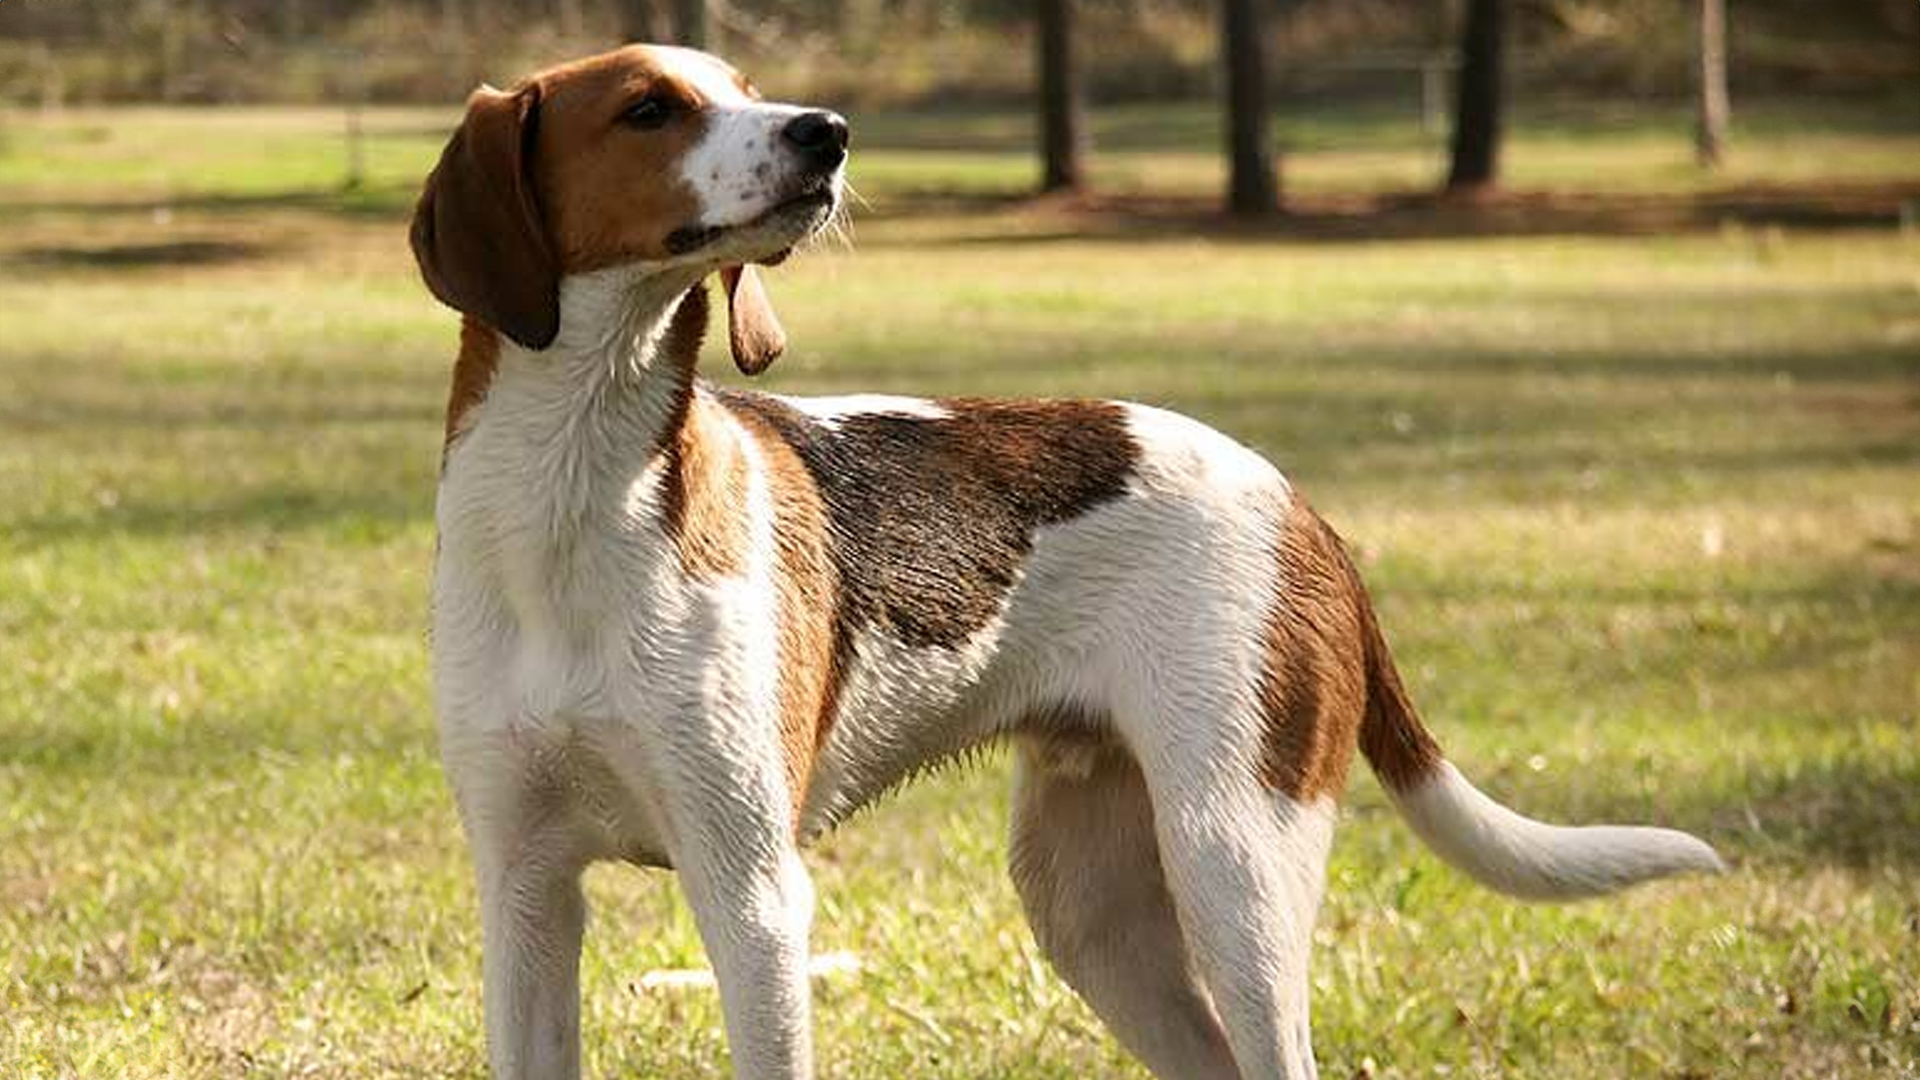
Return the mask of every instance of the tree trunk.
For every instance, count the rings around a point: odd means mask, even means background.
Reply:
[[[170,103],[178,102],[182,95],[182,72],[185,67],[188,44],[188,24],[196,14],[191,3],[168,4],[163,1],[155,6],[160,14],[160,32],[157,36],[158,47],[160,94],[163,101]]]
[[[1087,142],[1084,103],[1077,52],[1073,42],[1073,0],[1038,0],[1038,82],[1043,169],[1042,192],[1080,190],[1084,185]]]
[[[1504,86],[1504,42],[1508,0],[1468,0],[1461,40],[1461,67],[1458,75],[1455,124],[1447,189],[1451,192],[1468,193],[1489,189],[1497,185],[1503,128]]]
[[[1266,213],[1278,209],[1278,190],[1270,129],[1260,4],[1265,0],[1222,0],[1222,51],[1227,71],[1226,99],[1230,175],[1228,209],[1241,215]]]
[[[627,40],[649,42],[662,39],[655,9],[651,0],[623,0],[620,5],[621,19],[621,31]]]
[[[1716,168],[1722,163],[1730,113],[1728,80],[1727,29],[1725,0],[1700,0],[1697,33],[1698,54],[1696,151],[1699,162],[1706,169]]]
[[[674,0],[675,43],[692,48],[705,49],[709,44],[709,17],[705,0]]]
[[[561,34],[569,38],[578,38],[584,34],[584,15],[581,5],[581,0],[556,0],[557,6],[556,15]]]

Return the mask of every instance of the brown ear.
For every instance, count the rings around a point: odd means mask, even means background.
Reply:
[[[534,192],[531,173],[542,93],[539,83],[531,83],[509,94],[484,87],[471,97],[464,122],[451,138],[418,203],[411,231],[412,246],[424,280],[434,295],[446,304],[487,324],[528,349],[545,349],[557,336],[559,321],[559,267]]]
[[[729,304],[729,342],[736,365],[745,375],[756,376],[765,371],[786,349],[786,334],[775,313],[756,269],[750,265],[724,267],[720,273]]]

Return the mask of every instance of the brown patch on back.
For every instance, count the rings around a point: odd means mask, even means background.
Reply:
[[[721,399],[739,416],[754,416],[793,449],[812,477],[826,506],[847,631],[877,629],[913,648],[958,646],[997,616],[1018,580],[1037,528],[1066,522],[1125,495],[1140,451],[1130,435],[1124,410],[1104,402],[951,400],[936,402],[951,414],[940,419],[882,411],[849,414],[828,427],[772,397],[724,392]]]
[[[838,579],[829,545],[827,510],[812,476],[793,448],[754,413],[735,413],[762,453],[774,512],[780,672],[779,696],[781,739],[797,829],[818,750],[830,729],[852,640],[842,626]]]
[[[459,354],[454,367],[446,416],[443,456],[464,429],[469,415],[484,400],[496,374],[500,356],[500,343],[498,333],[476,318],[469,316],[462,319]]]
[[[1261,765],[1262,779],[1270,787],[1302,802],[1337,796],[1344,786],[1356,742],[1383,782],[1399,791],[1430,774],[1441,760],[1440,750],[1417,719],[1395,672],[1364,587],[1337,534],[1296,494],[1292,497],[1279,525],[1277,594],[1268,628],[1265,663],[1259,691],[1266,727]]]

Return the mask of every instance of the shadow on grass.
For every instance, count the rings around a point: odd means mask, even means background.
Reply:
[[[1423,131],[1417,112],[1399,94],[1373,95],[1302,84],[1281,89],[1272,126],[1276,143],[1290,153],[1332,150],[1444,150],[1444,135]],[[851,119],[857,151],[1030,154],[1036,144],[1032,114],[1025,109],[982,107],[974,102],[872,110],[848,104],[840,109]],[[1522,146],[1536,140],[1591,140],[1674,137],[1689,130],[1693,117],[1683,104],[1530,95],[1515,102],[1509,137]],[[1742,134],[1750,138],[1785,138],[1809,131],[1851,137],[1909,137],[1920,127],[1920,114],[1910,93],[1854,98],[1761,98],[1743,104]],[[1150,104],[1103,103],[1089,111],[1095,155],[1111,151],[1216,153],[1223,137],[1221,112],[1206,100]],[[392,128],[393,134],[436,135],[442,132],[423,126],[417,129]]]
[[[157,394],[146,400],[114,402],[58,397],[44,393],[20,404],[0,403],[0,425],[23,432],[75,429],[102,431],[214,432],[223,431],[257,432],[265,436],[290,436],[300,430],[343,425],[406,424],[430,431],[442,422],[441,402],[433,395],[436,389],[409,395],[397,384],[394,402],[339,403],[328,400],[324,387],[316,388],[312,403],[292,405],[210,395],[165,397]]]
[[[40,269],[133,269],[206,267],[227,265],[269,257],[276,249],[256,243],[221,240],[183,240],[170,242],[125,244],[104,246],[55,246],[25,248],[0,259],[0,263]]]
[[[1569,191],[1518,191],[1467,201],[1443,199],[1426,192],[1295,196],[1284,213],[1252,217],[1228,216],[1211,197],[1118,194],[1036,198],[1019,189],[910,186],[885,192],[856,219],[903,221],[934,217],[959,219],[959,229],[936,236],[862,238],[861,247],[1025,245],[1094,241],[1145,243],[1194,239],[1252,243],[1295,242],[1316,243],[1569,236],[1642,236],[1699,232],[1730,228],[1827,230],[1898,227],[1904,206],[1920,202],[1919,179],[1911,182],[1746,186],[1694,193],[1628,194]],[[150,217],[171,211],[237,218],[264,212],[295,211],[348,220],[404,220],[419,195],[416,183],[389,183],[356,190],[310,189],[248,193],[197,193],[162,199],[0,199],[0,222],[42,215]],[[45,265],[139,266],[166,254],[140,249],[89,261],[81,248],[64,262],[59,248],[46,254]],[[196,253],[188,249],[179,261],[190,262]]]
[[[200,776],[239,779],[262,761],[323,760],[346,754],[375,754],[386,757],[409,756],[432,759],[435,737],[430,723],[371,722],[359,715],[335,719],[335,705],[314,699],[225,703],[228,710],[251,705],[255,711],[245,715],[182,715],[160,729],[148,723],[72,726],[49,723],[0,729],[0,777],[11,771],[105,780],[121,775]]]
[[[176,212],[195,212],[218,216],[244,217],[259,212],[295,210],[348,219],[394,218],[410,212],[421,191],[419,182],[373,184],[354,189],[317,187],[255,192],[191,192],[163,198],[118,198],[64,199],[12,198],[0,199],[0,221],[37,215],[69,215],[151,217]]]
[[[1745,763],[1712,771],[1713,781],[1651,790],[1626,762],[1584,779],[1578,796],[1570,798],[1534,780],[1476,767],[1470,759],[1459,763],[1474,783],[1500,802],[1534,818],[1561,824],[1655,824],[1692,832],[1709,842],[1737,868],[1749,863],[1836,867],[1859,872],[1887,866],[1909,871],[1920,868],[1920,755],[1895,759],[1863,753],[1834,756],[1814,760]],[[1369,800],[1359,804],[1368,815],[1392,816],[1386,802]]]
[[[1904,206],[1920,202],[1920,179],[1912,182],[1802,185],[1753,185],[1695,193],[1627,194],[1568,191],[1516,191],[1466,200],[1448,199],[1424,192],[1365,195],[1301,195],[1293,198],[1284,212],[1260,216],[1228,216],[1212,198],[1142,195],[1024,198],[1009,192],[943,193],[929,189],[912,198],[882,203],[874,218],[904,220],[932,212],[979,217],[990,227],[938,237],[876,241],[914,246],[1029,245],[1093,240],[1144,243],[1204,238],[1217,241],[1330,243],[1569,236],[1644,236],[1694,233],[1731,228],[1826,230],[1899,227]],[[994,215],[1016,210],[1023,228],[1012,228]]]
[[[1745,767],[1726,782],[1660,794],[1661,820],[1700,833],[1734,861],[1826,865],[1861,871],[1883,866],[1920,869],[1920,761],[1860,756]],[[1644,821],[1650,816],[1646,798],[1589,793],[1579,815],[1583,820]],[[1530,805],[1529,812],[1548,812]]]
[[[430,520],[433,512],[431,484],[424,480],[419,486],[358,489],[348,492],[286,487],[264,488],[226,499],[198,504],[129,502],[85,513],[41,516],[8,523],[8,539],[0,544],[0,551],[26,552],[76,542],[95,542],[120,536],[173,538],[247,532],[271,534],[334,528],[385,534]]]

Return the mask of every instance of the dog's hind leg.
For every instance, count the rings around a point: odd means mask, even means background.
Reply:
[[[1329,804],[1299,802],[1261,787],[1251,769],[1241,771],[1190,758],[1161,777],[1148,772],[1161,857],[1189,947],[1221,1017],[1244,1080],[1310,1080],[1317,1075],[1310,1039],[1308,966],[1312,932],[1321,896],[1335,813]]]
[[[1017,765],[1011,841],[1011,873],[1039,946],[1063,978],[1097,1012],[1121,1043],[1162,1080],[1240,1080],[1217,1015],[1196,977],[1159,861],[1152,813],[1141,771],[1120,747],[1059,746],[1038,738],[1021,744]]]

